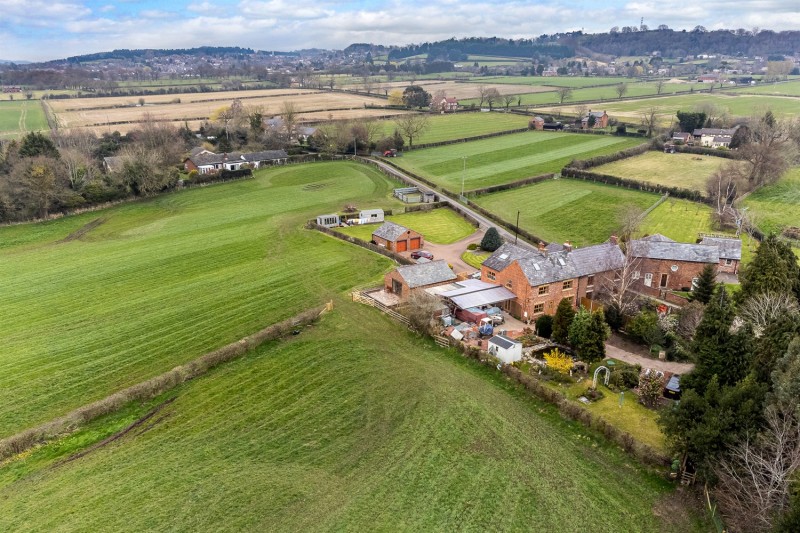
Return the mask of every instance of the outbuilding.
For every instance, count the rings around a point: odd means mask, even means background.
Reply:
[[[376,230],[372,235],[372,239],[377,245],[382,246],[391,251],[400,252],[422,249],[424,245],[424,240],[422,235],[410,229],[392,222],[387,221]]]
[[[384,282],[384,288],[385,292],[393,294],[402,300],[407,299],[412,292],[418,289],[423,290],[427,288],[448,284],[456,280],[456,276],[445,260],[438,260],[412,265],[400,266],[385,275]]]
[[[321,226],[328,228],[336,227],[340,225],[340,219],[339,215],[335,214],[327,214],[325,215],[320,215],[316,217],[316,223]]]
[[[365,224],[380,223],[384,222],[384,213],[383,209],[366,209],[359,212],[359,224]]]
[[[488,352],[496,357],[505,364],[509,364],[522,359],[522,344],[501,334],[496,335],[489,339],[488,344]]]

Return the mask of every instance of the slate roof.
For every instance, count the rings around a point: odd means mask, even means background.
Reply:
[[[624,257],[618,246],[608,242],[598,245],[574,249],[570,251],[563,250],[558,252],[546,253],[530,250],[508,243],[504,244],[488,258],[483,263],[486,267],[496,271],[502,271],[516,261],[532,287],[594,274],[620,268],[624,263]]]
[[[288,158],[286,151],[281,149],[282,150],[273,150],[242,154],[241,158],[247,162],[257,162]]]
[[[496,335],[489,339],[489,343],[494,344],[504,349],[508,349],[514,346],[516,343],[515,341],[503,335]]]
[[[677,242],[661,234],[657,233],[646,237],[644,237],[640,240],[655,242],[670,242],[672,243]]]
[[[719,257],[722,259],[741,260],[741,252],[742,244],[740,239],[734,238],[706,237],[699,243],[703,245],[708,245],[717,246],[719,251]]]
[[[410,229],[389,221],[387,221],[374,231],[372,235],[393,242],[397,240],[402,235]]]
[[[716,136],[713,138],[713,142],[720,143],[730,143],[731,139],[730,137],[720,136]]]
[[[188,158],[197,166],[205,166],[224,163],[228,161],[241,159],[241,154],[237,152],[232,152],[227,154],[207,153],[202,153]]]
[[[700,128],[693,131],[694,136],[710,135],[719,136],[732,136],[736,132],[736,128],[729,129],[711,128]]]
[[[421,287],[437,283],[441,283],[454,280],[457,278],[444,259],[412,265],[398,266],[397,271],[398,273],[408,285],[411,288]]]
[[[629,248],[634,257],[680,261],[707,263],[718,263],[720,258],[718,246],[647,240],[642,239],[640,240],[634,240],[629,243]]]

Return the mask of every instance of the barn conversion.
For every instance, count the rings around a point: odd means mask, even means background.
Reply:
[[[215,173],[224,170],[232,171],[239,170],[244,167],[249,168],[259,168],[266,165],[277,164],[285,164],[288,160],[288,154],[283,150],[275,150],[247,153],[234,152],[219,154],[204,150],[192,152],[184,161],[184,170],[189,171],[196,171],[201,174]]]
[[[409,297],[414,290],[423,290],[430,287],[447,284],[455,280],[456,276],[444,260],[438,260],[412,265],[400,266],[384,276],[384,289],[387,293],[391,293],[403,300]]]

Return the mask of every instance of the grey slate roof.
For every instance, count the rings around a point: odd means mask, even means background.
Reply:
[[[488,258],[483,263],[486,267],[496,271],[502,271],[516,261],[532,287],[594,274],[620,268],[624,263],[624,257],[618,246],[607,242],[602,244],[565,251],[543,253],[530,250],[508,243],[504,244]]]
[[[228,161],[241,159],[241,155],[238,151],[225,154],[209,153],[202,153],[188,158],[197,166],[204,166],[208,165],[221,164]]]
[[[398,274],[404,279],[410,288],[423,287],[423,286],[455,280],[457,277],[443,259],[434,261],[412,265],[399,266],[397,269]]]
[[[282,150],[273,150],[250,153],[242,154],[241,157],[245,162],[257,162],[288,158],[286,151],[281,149]]]
[[[720,136],[732,136],[736,132],[736,128],[729,129],[711,128],[700,128],[693,131],[693,136],[711,135]]]
[[[670,242],[672,243],[677,242],[661,234],[657,233],[652,235],[644,237],[640,240],[646,241],[657,242]]]
[[[389,221],[387,221],[374,231],[372,235],[393,242],[410,229]]]
[[[489,339],[489,343],[499,346],[504,349],[508,349],[514,346],[516,343],[515,341],[503,335],[496,335]]]
[[[735,238],[705,237],[699,244],[706,245],[717,246],[719,251],[719,257],[722,259],[741,260],[741,252],[742,244],[740,239]]]
[[[718,247],[706,245],[671,242],[644,240],[634,240],[629,243],[629,248],[634,257],[706,263],[718,263],[720,257]]]

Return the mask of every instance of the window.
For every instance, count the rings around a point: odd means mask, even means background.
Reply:
[[[729,266],[733,264],[733,261],[730,259],[725,259],[725,266]]]
[[[490,270],[487,270],[487,278],[490,280],[495,280],[496,278],[496,273]]]
[[[588,276],[587,281],[587,286],[591,287],[592,286],[594,285],[594,275],[590,275],[592,276]]]
[[[549,285],[545,285],[543,286],[539,286],[538,289],[538,295],[544,295],[549,293]]]
[[[640,277],[640,272],[638,271],[634,271],[632,275],[632,279],[634,280],[638,280]]]
[[[699,280],[698,276],[694,278],[692,278],[691,286],[691,290],[693,290],[697,287]]]
[[[562,290],[567,291],[565,290],[569,290],[573,288],[573,281],[575,280],[566,280],[568,281],[564,281],[562,285]]]
[[[512,288],[513,284],[512,280],[508,280],[506,283],[506,287],[510,289]]]
[[[535,314],[539,314],[544,312],[544,303],[539,303],[534,306],[533,313]]]
[[[652,284],[653,274],[651,273],[646,273],[644,277],[644,285],[648,286],[649,288]]]

